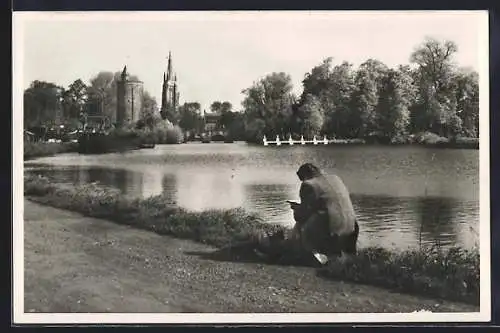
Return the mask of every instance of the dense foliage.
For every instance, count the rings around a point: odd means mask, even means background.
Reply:
[[[396,68],[390,68],[378,60],[368,59],[355,70],[352,64],[345,62],[335,65],[332,58],[328,58],[306,74],[302,82],[303,91],[299,99],[292,95],[291,77],[285,73],[273,73],[264,77],[243,91],[245,97],[243,104],[247,135],[250,141],[260,142],[264,135],[273,138],[277,135],[284,137],[303,135],[310,138],[315,135],[326,135],[330,138],[359,138],[390,142],[413,133],[430,132],[444,138],[467,137],[479,137],[479,90],[477,73],[466,69],[456,67],[453,62],[453,56],[458,50],[457,46],[451,41],[440,42],[429,37],[410,54],[411,66],[401,65]]]

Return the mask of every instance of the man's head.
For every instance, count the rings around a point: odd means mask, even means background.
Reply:
[[[301,181],[304,181],[318,176],[322,174],[321,173],[320,169],[311,163],[306,163],[302,165],[301,165],[296,174]]]

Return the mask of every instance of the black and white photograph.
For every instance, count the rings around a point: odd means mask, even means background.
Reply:
[[[488,11],[247,11],[65,12],[13,12],[13,320],[17,323],[89,324],[180,323],[296,323],[485,322],[491,317],[490,255]]]

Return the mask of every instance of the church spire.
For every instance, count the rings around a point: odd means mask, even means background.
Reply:
[[[168,119],[169,115],[173,114],[177,108],[179,99],[179,95],[177,83],[177,73],[173,72],[172,56],[170,50],[168,56],[168,61],[167,70],[164,74],[163,81],[162,97],[161,110],[161,114],[163,119]]]
[[[172,78],[172,61],[171,52],[169,51],[168,61],[167,74],[167,81],[170,81]]]
[[[124,81],[128,78],[127,67],[126,65],[125,65],[121,74],[121,78],[123,82]]]

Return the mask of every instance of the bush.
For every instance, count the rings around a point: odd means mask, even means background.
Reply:
[[[184,139],[182,128],[163,121],[160,122],[152,129],[145,127],[140,129],[136,128],[125,128],[115,129],[109,133],[110,135],[121,138],[139,138],[141,143],[146,144],[175,144],[182,143]]]
[[[175,144],[182,143],[184,138],[183,137],[183,133],[181,128],[177,126],[172,127],[166,130],[165,141],[166,144]]]
[[[444,250],[437,247],[431,247],[418,250],[410,250],[398,253],[381,248],[362,248],[355,257],[349,259],[342,264],[334,261],[322,272],[327,277],[338,279],[344,279],[356,282],[365,283],[391,288],[402,291],[433,296],[458,301],[462,301],[473,304],[479,304],[479,271],[480,257],[478,249],[469,250],[458,248],[452,248],[448,250]]]
[[[153,129],[152,133],[150,137],[153,138],[156,144],[175,144],[182,143],[184,139],[182,130],[178,126],[168,125],[166,126],[160,126],[154,129]],[[151,134],[146,134],[149,135]]]
[[[203,212],[189,212],[176,206],[161,195],[143,199],[135,199],[126,197],[116,190],[107,189],[95,184],[75,186],[54,183],[45,177],[29,174],[24,177],[24,194],[33,197],[39,202],[57,207],[76,211],[88,216],[97,217],[175,237],[189,239],[221,248],[244,242],[253,242],[258,245],[263,237],[287,231],[284,227],[264,223],[257,215],[248,213],[241,209],[219,210],[210,210]],[[445,250],[436,247],[396,252],[374,247],[360,249],[357,255],[344,262],[333,261],[319,272],[325,277],[374,285],[411,293],[431,296],[474,304],[479,304],[479,251],[456,248]],[[282,243],[275,248],[272,242],[268,253],[279,252],[288,256],[293,250]],[[276,263],[286,263],[279,256]]]
[[[404,135],[397,135],[392,138],[391,137],[390,143],[394,145],[403,144],[408,144],[413,143],[413,138],[412,136]]]

